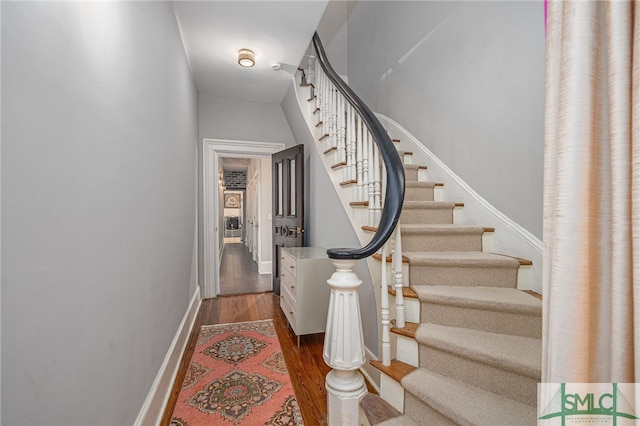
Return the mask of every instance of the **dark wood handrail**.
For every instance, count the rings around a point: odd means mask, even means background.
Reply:
[[[387,172],[387,186],[382,213],[376,232],[371,241],[364,247],[355,249],[347,248],[331,248],[327,250],[328,257],[335,259],[362,259],[370,256],[379,250],[391,236],[399,219],[401,213],[405,190],[405,177],[403,165],[397,151],[382,124],[371,110],[339,76],[329,62],[318,34],[314,32],[313,43],[319,63],[327,76],[357,112],[369,130],[378,148]]]

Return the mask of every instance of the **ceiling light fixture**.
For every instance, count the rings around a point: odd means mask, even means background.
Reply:
[[[241,49],[238,53],[238,64],[243,67],[253,67],[255,64],[254,56],[254,52],[252,50],[246,49]]]

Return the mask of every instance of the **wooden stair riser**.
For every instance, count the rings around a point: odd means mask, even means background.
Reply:
[[[444,375],[471,385],[520,402],[534,407],[537,402],[537,384],[539,380],[467,358],[426,345],[420,345],[420,365],[434,372]]]
[[[426,209],[414,208],[409,209],[403,208],[400,219],[400,223],[405,224],[453,224],[453,208],[439,208],[435,209],[431,208]]]
[[[542,330],[542,318],[539,316],[472,308],[428,303],[422,302],[421,317],[422,321],[436,324],[480,330],[496,333],[536,338],[541,338]]]
[[[402,247],[404,252],[437,252],[460,251],[482,251],[483,247],[483,241],[482,234],[474,233],[434,233],[430,234],[422,233],[414,233],[406,232],[403,228],[402,233]]]
[[[457,424],[447,417],[409,392],[405,392],[405,415],[409,417],[413,420],[422,425],[453,426],[457,426]]]
[[[408,281],[410,285],[438,285],[461,286],[499,287],[503,288],[516,288],[518,269],[476,267],[459,267],[416,265],[409,263],[409,270]]]

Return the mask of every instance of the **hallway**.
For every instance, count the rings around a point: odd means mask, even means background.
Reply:
[[[253,260],[247,246],[242,243],[234,242],[225,243],[222,259],[220,266],[220,295],[227,295],[253,293],[265,292],[272,290],[271,274],[259,274],[257,265]]]
[[[221,297],[203,300],[184,354],[160,425],[170,426],[172,414],[195,347],[200,328],[204,325],[273,319],[287,367],[289,371],[305,424],[310,425],[326,425],[327,400],[325,384],[325,376],[330,370],[323,360],[324,333],[313,334],[304,336],[302,345],[298,350],[296,337],[288,326],[288,322],[279,305],[279,297],[270,292],[266,293]]]

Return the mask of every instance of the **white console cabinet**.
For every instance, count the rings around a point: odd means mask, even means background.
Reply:
[[[281,294],[280,299],[280,305],[291,327],[298,339],[299,348],[301,335],[325,332],[330,292],[330,287],[326,282],[336,270],[328,257],[324,248],[314,247],[286,247],[281,250],[280,265],[281,278],[280,283]]]

